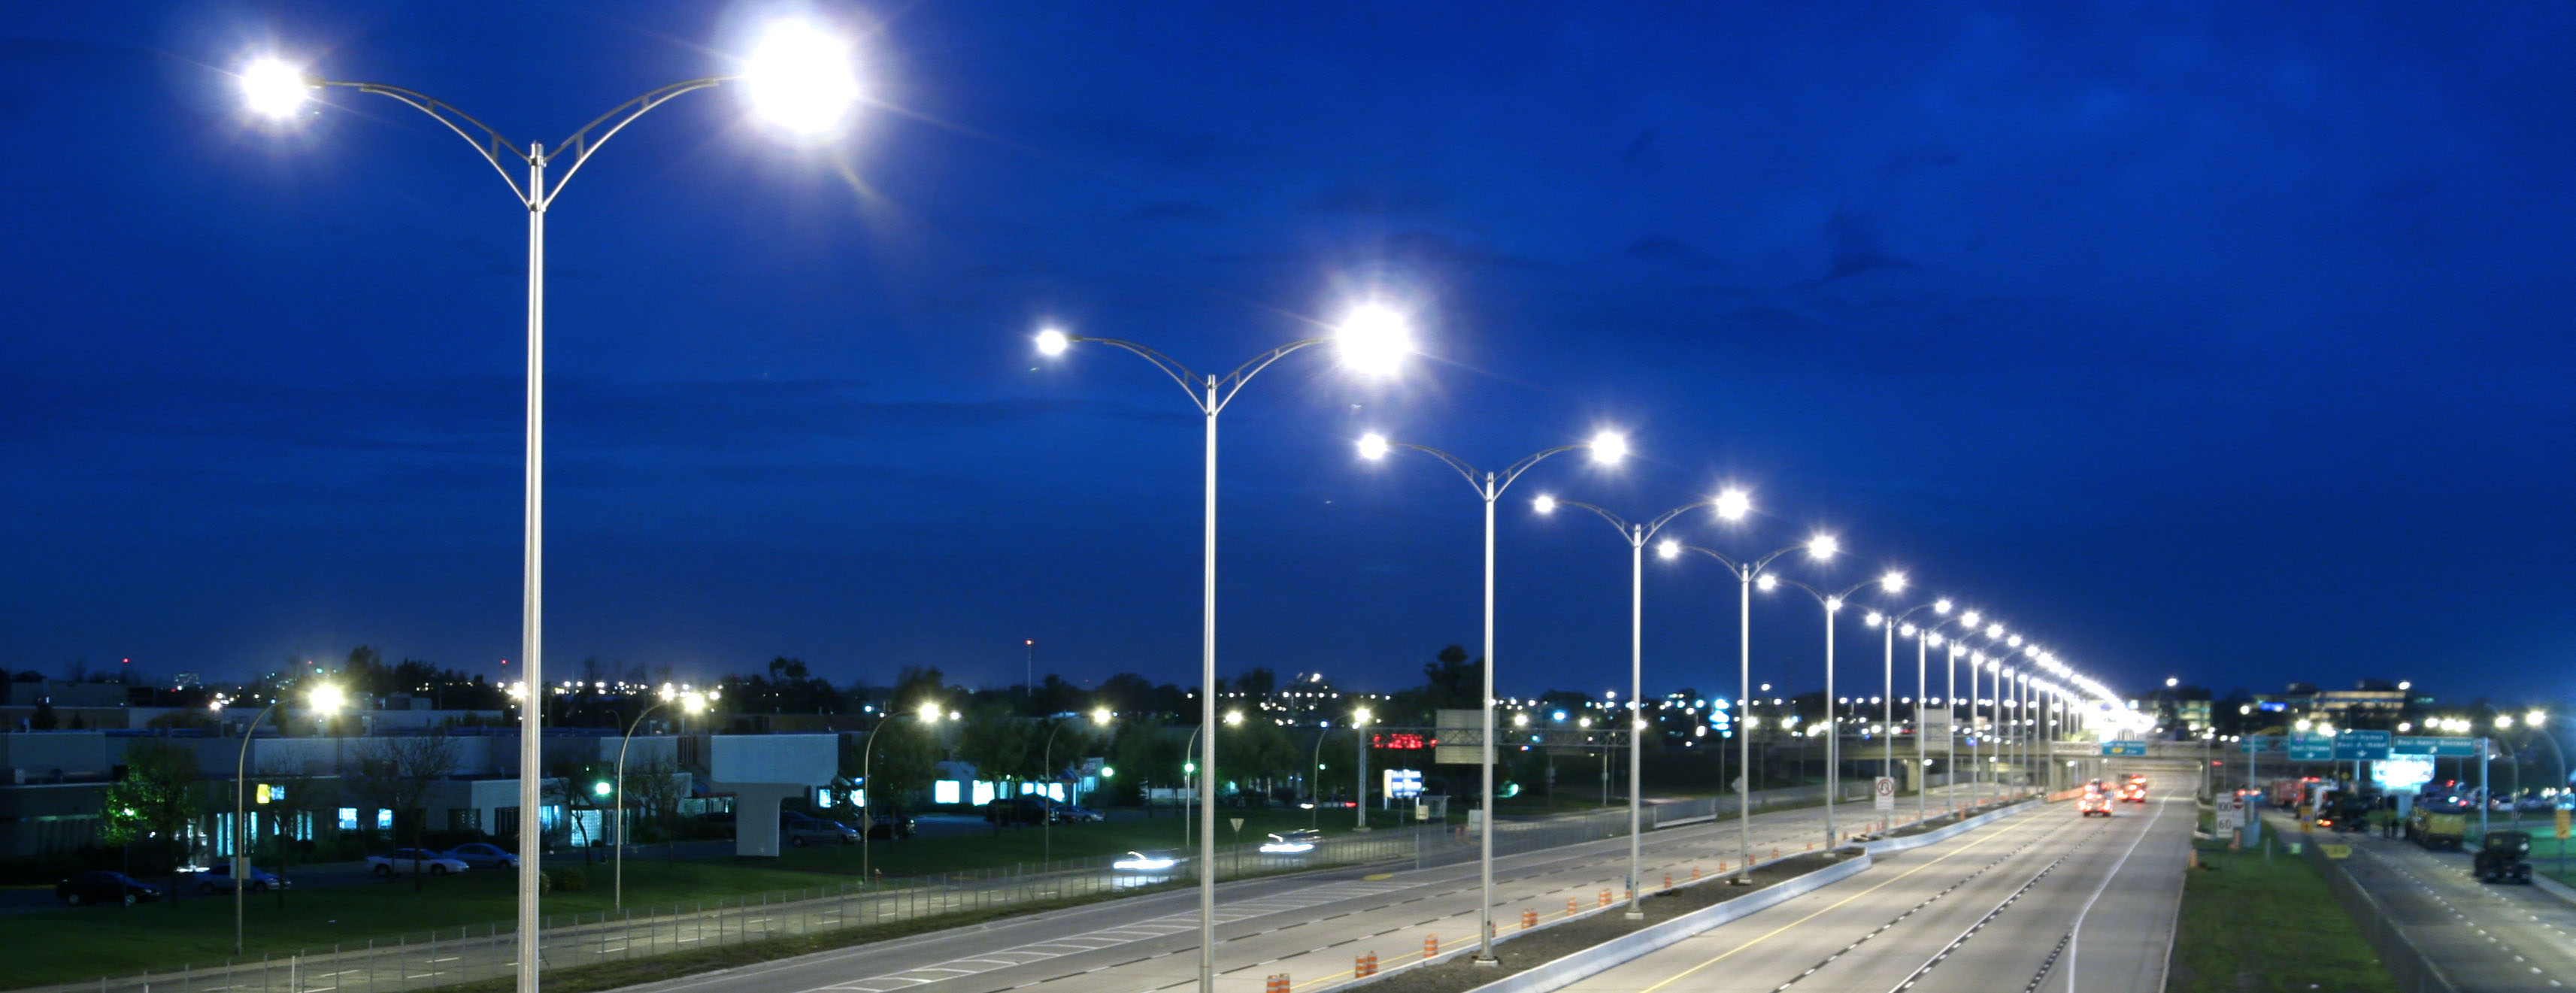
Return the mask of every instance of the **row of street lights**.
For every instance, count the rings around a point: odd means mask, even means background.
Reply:
[[[1218,416],[1252,377],[1291,353],[1328,342],[1338,345],[1346,366],[1371,375],[1391,375],[1412,346],[1405,316],[1382,303],[1356,305],[1328,336],[1303,338],[1261,354],[1223,376],[1200,374],[1160,351],[1132,341],[1080,335],[1049,326],[1036,333],[1034,347],[1047,357],[1063,357],[1077,344],[1096,343],[1144,358],[1176,383],[1203,417],[1203,557],[1201,686],[1216,686],[1216,520]],[[1358,440],[1358,455],[1374,462],[1401,448],[1437,459],[1464,477],[1483,505],[1483,665],[1479,743],[1484,807],[1479,831],[1480,940],[1472,962],[1493,966],[1493,798],[1496,736],[1494,615],[1495,507],[1506,490],[1540,462],[1567,451],[1588,450],[1597,464],[1615,465],[1630,452],[1625,435],[1605,430],[1580,443],[1543,449],[1493,472],[1448,451],[1370,433]],[[1708,508],[1730,524],[1749,516],[1753,502],[1742,489],[1730,489],[1634,523],[1599,505],[1541,495],[1534,504],[1543,515],[1564,506],[1590,511],[1616,529],[1631,548],[1631,680],[1628,699],[1630,856],[1628,917],[1642,917],[1641,859],[1642,581],[1644,550],[1666,526],[1687,512]],[[1695,551],[1723,563],[1739,578],[1739,699],[1750,699],[1750,596],[1754,588],[1775,589],[1785,580],[1768,569],[1781,556],[1801,549],[1818,562],[1831,559],[1841,550],[1835,535],[1823,534],[1749,561],[1667,539],[1656,546],[1664,559]],[[1196,733],[1202,750],[1195,767],[1199,822],[1200,989],[1214,989],[1214,739]],[[1826,693],[1832,698],[1834,619],[1850,596],[1873,584],[1892,595],[1908,586],[1904,573],[1894,572],[1835,594],[1787,580],[1823,605],[1827,626]],[[1979,651],[1971,659],[2013,683],[2018,708],[2025,693],[2064,693],[2057,685],[2004,669],[2005,654],[1990,659]],[[1749,865],[1750,739],[1740,741],[1745,775],[1738,780],[1740,854]],[[2108,701],[2109,692],[2032,644],[2025,654],[2088,690],[2094,700]],[[1826,835],[1830,846],[1837,838],[1832,815],[1839,779],[1837,732],[1829,733]],[[1890,628],[1885,647],[1889,727],[1893,727],[1893,639],[1897,622],[1872,612],[1872,623]],[[1217,723],[1213,692],[1201,693],[1201,728]],[[2008,644],[2023,650],[2023,638],[2013,634]],[[1886,760],[1893,775],[1892,731]],[[1990,637],[2005,638],[1999,623]],[[1918,699],[1923,666],[1918,658]]]

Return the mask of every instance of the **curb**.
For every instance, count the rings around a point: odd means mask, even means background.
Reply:
[[[1478,987],[1470,993],[1546,993],[1741,918],[1860,873],[1872,864],[1871,856],[1865,852],[1853,859],[1773,885],[1755,893],[1687,914]]]

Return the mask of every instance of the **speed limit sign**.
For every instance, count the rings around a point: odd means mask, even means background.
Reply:
[[[1875,781],[1873,800],[1874,809],[1884,811],[1894,810],[1895,780],[1891,777],[1877,777]]]

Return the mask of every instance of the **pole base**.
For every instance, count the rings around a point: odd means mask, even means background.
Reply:
[[[1642,910],[1632,909],[1623,912],[1623,918],[1629,920],[1640,920],[1645,916]]]
[[[1500,967],[1499,957],[1481,953],[1471,956],[1468,960],[1471,965],[1483,967]]]
[[[1373,831],[1372,827],[1365,825],[1359,825],[1354,827],[1354,832],[1364,832]]]

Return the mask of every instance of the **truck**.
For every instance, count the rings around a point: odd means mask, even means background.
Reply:
[[[2531,835],[2525,831],[2489,831],[2482,837],[2482,848],[2473,855],[2473,876],[2484,883],[2515,883],[2530,885],[2532,881],[2532,868],[2527,859],[2531,843]]]
[[[2456,849],[2461,847],[2467,828],[2467,815],[2458,809],[2438,809],[2434,806],[2418,804],[2406,824],[2406,837],[2423,847]]]

